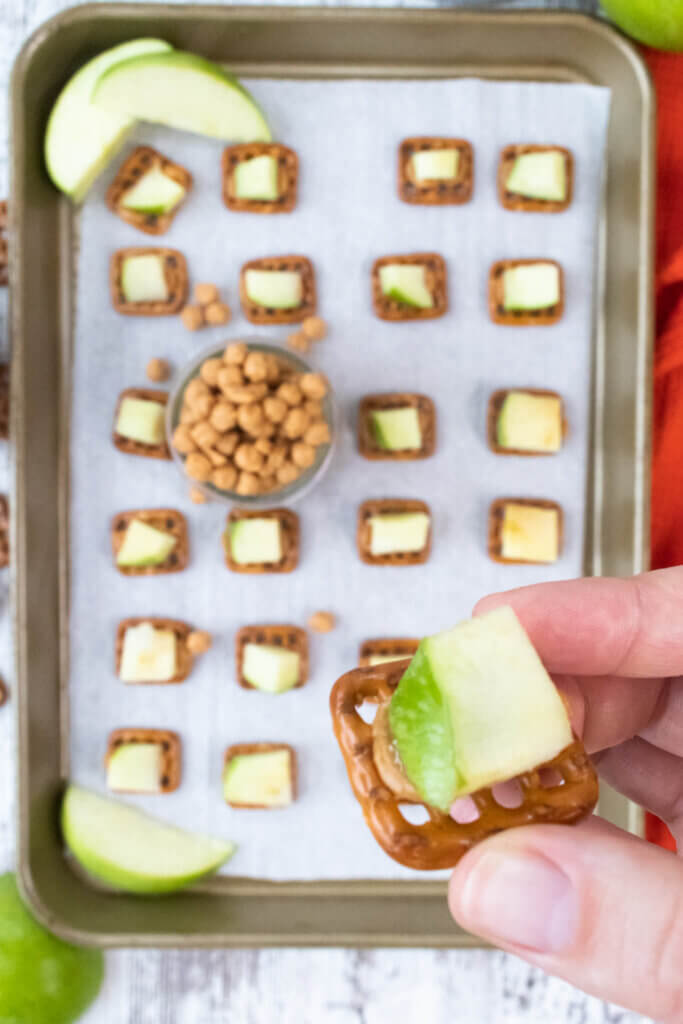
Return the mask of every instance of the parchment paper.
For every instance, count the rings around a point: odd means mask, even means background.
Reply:
[[[103,758],[110,729],[125,726],[172,728],[183,734],[183,785],[174,795],[127,799],[178,825],[231,838],[240,845],[226,872],[275,879],[390,878],[414,875],[385,856],[363,823],[330,728],[328,694],[334,679],[356,663],[359,642],[373,636],[420,635],[448,627],[469,614],[475,600],[491,590],[581,574],[595,247],[610,91],[582,85],[491,83],[468,80],[421,82],[304,82],[259,80],[247,83],[267,111],[276,137],[296,148],[301,160],[300,201],[294,214],[271,217],[229,213],[220,199],[220,143],[142,125],[127,147],[147,142],[192,170],[196,188],[162,243],[185,252],[193,280],[219,282],[236,315],[230,326],[189,334],[177,318],[122,318],[110,308],[107,263],[114,248],[158,243],[112,216],[102,200],[118,161],[95,186],[82,211],[73,376],[71,554],[71,657],[70,690],[72,776],[84,785],[104,790]],[[320,312],[331,324],[331,336],[317,347],[311,359],[331,378],[344,420],[337,455],[326,480],[297,508],[302,524],[301,564],[290,577],[233,575],[224,566],[220,541],[227,510],[223,505],[194,506],[187,487],[172,464],[127,456],[114,450],[110,434],[117,395],[124,387],[145,385],[144,367],[152,356],[163,356],[179,368],[205,347],[245,333],[284,342],[287,328],[260,330],[246,323],[239,310],[237,286],[240,265],[249,258],[290,253],[308,254],[316,267]],[[126,687],[113,672],[116,622],[133,614],[180,617],[212,632],[215,644],[182,686]],[[299,624],[321,607],[336,612],[340,626],[328,636],[311,635],[311,678],[304,688],[275,697],[237,687],[232,642],[242,624],[289,621]],[[438,414],[438,450],[428,461],[400,464],[367,462],[355,452],[355,406],[364,392],[416,389],[434,397]],[[505,386],[549,387],[563,392],[571,431],[562,453],[551,458],[496,457],[485,446],[485,414],[489,392]],[[418,134],[464,136],[475,146],[475,195],[467,206],[426,208],[406,205],[396,198],[396,149],[401,138]],[[560,216],[507,213],[498,203],[495,184],[498,151],[509,142],[554,142],[572,148],[576,161],[575,197],[570,210]],[[447,260],[451,309],[442,319],[416,324],[384,324],[371,313],[370,264],[378,255],[433,250]],[[494,260],[507,257],[548,257],[560,260],[566,274],[566,313],[559,326],[507,329],[490,323],[486,304],[488,268]],[[506,494],[560,500],[566,515],[565,554],[552,568],[499,566],[486,557],[486,519],[490,500]],[[110,517],[124,508],[175,506],[189,518],[192,565],[180,575],[126,579],[113,566],[109,535]],[[355,550],[355,509],[364,498],[386,496],[423,498],[433,508],[433,554],[426,566],[394,569],[362,565]],[[231,742],[285,740],[299,751],[300,796],[293,807],[279,811],[235,811],[224,805],[221,793],[222,754]]]

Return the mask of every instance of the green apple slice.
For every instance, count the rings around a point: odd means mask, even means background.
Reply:
[[[424,639],[392,697],[389,709],[390,730],[406,774],[426,803],[447,813],[456,798],[513,777],[550,760],[572,742],[573,737],[565,705],[511,607],[503,607],[488,614],[459,624],[454,629]]]
[[[260,690],[275,694],[284,692],[296,686],[300,678],[300,657],[298,652],[273,645],[253,643],[247,643],[243,649],[242,672],[245,679],[253,686]]]
[[[434,307],[434,299],[426,284],[425,266],[402,264],[387,264],[380,267],[379,274],[382,293],[389,298],[407,305],[417,308],[429,309]]]
[[[371,418],[374,434],[379,447],[387,451],[418,450],[422,448],[422,433],[420,427],[418,411],[413,407],[404,407],[395,409],[375,410],[371,411]]]
[[[501,554],[503,558],[539,563],[554,563],[559,555],[559,528],[557,510],[553,508],[546,508],[509,502],[505,504],[501,536]]]
[[[235,170],[235,196],[240,199],[268,201],[274,201],[279,197],[278,176],[278,163],[275,156],[265,154],[237,163]]]
[[[168,299],[168,285],[165,276],[163,258],[159,255],[150,253],[141,255],[129,256],[124,259],[121,271],[121,285],[124,296],[127,302],[162,302]]]
[[[104,958],[101,951],[75,947],[53,936],[36,921],[25,905],[19,893],[14,874],[0,874],[0,1020],[5,1024],[72,1024],[80,1019],[98,994],[104,975]]]
[[[115,428],[116,433],[131,440],[154,446],[160,445],[164,441],[165,433],[165,407],[159,402],[131,397],[125,397],[121,402]]]
[[[162,759],[162,749],[159,743],[134,743],[120,744],[112,753],[108,760],[107,769],[107,785],[110,790],[119,792],[142,793],[161,793]]]
[[[124,539],[117,556],[117,565],[124,567],[142,567],[164,564],[177,542],[176,537],[149,525],[137,519],[133,519],[126,531]]]
[[[504,305],[505,310],[535,310],[553,307],[560,301],[560,283],[558,267],[551,263],[539,262],[516,266],[505,270],[503,275]]]
[[[112,114],[131,117],[234,142],[270,141],[271,135],[263,113],[247,90],[233,77],[216,64],[190,53],[173,51],[131,58],[108,69],[99,78],[93,91],[93,103]]]
[[[382,514],[369,517],[370,533],[370,553],[375,556],[397,553],[409,553],[421,551],[426,547],[430,518],[425,512],[413,513]]]
[[[240,754],[230,759],[224,771],[223,782],[224,799],[231,805],[274,808],[287,806],[292,803],[293,795],[291,768],[291,757],[289,751],[284,749],[250,754]]]
[[[562,416],[560,399],[553,396],[542,396],[512,391],[507,394],[502,404],[497,423],[497,442],[502,447],[524,451],[553,453],[560,450],[562,443]]]
[[[168,825],[134,808],[72,784],[68,787],[62,805],[61,822],[65,843],[80,865],[95,878],[114,887],[133,893],[156,894],[176,891],[217,870],[234,854],[235,843],[190,833]]]
[[[71,77],[60,93],[52,109],[45,133],[44,152],[47,169],[54,184],[76,202],[81,202],[95,179],[118,150],[134,123],[134,119],[125,114],[106,111],[91,102],[94,86],[104,71],[120,62],[140,55],[171,50],[170,45],[162,40],[143,38],[133,40],[105,51],[90,61]]]
[[[414,153],[412,159],[412,165],[416,181],[437,180],[454,180],[458,176],[459,154],[456,148],[444,149],[424,150]]]
[[[303,295],[303,287],[301,275],[298,271],[288,271],[247,269],[245,275],[245,282],[246,292],[249,300],[258,305],[273,309],[293,309],[301,306]]]
[[[172,630],[159,629],[149,622],[127,627],[124,635],[119,674],[124,683],[161,682],[168,681],[175,676],[177,669],[176,637]]]
[[[121,206],[132,211],[149,215],[160,215],[171,212],[182,201],[186,194],[185,188],[166,174],[158,167],[152,167],[128,190],[123,195],[120,202]]]
[[[386,655],[370,655],[368,662],[369,666],[376,666],[405,659],[405,655],[401,654],[390,654]]]
[[[522,154],[517,157],[506,181],[506,190],[527,197],[541,200],[563,202],[567,196],[566,163],[564,155],[556,149],[542,152],[534,152]]]
[[[283,559],[280,521],[272,517],[254,518],[238,520],[230,525],[230,540],[232,559],[239,564],[254,564],[277,563]]]

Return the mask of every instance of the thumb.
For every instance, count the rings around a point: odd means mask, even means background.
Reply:
[[[576,827],[549,825],[530,826],[501,833],[471,850],[455,868],[450,882],[449,903],[452,914],[463,927],[591,993],[670,1024],[683,1023],[683,863],[672,854],[655,848],[594,817]]]

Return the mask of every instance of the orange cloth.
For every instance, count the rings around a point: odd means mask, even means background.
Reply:
[[[679,475],[683,470],[683,130],[683,56],[646,49],[644,54],[655,84],[658,111],[657,144],[656,293],[656,344],[655,348],[651,548],[653,569],[683,564],[683,489]],[[650,840],[675,850],[674,840],[666,826],[652,815],[648,815],[646,835]]]

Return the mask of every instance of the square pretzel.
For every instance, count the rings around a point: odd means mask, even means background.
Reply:
[[[117,677],[120,677],[125,637],[127,629],[148,623],[158,630],[170,630],[175,635],[176,649],[176,673],[167,680],[152,680],[148,682],[142,681],[127,685],[167,685],[181,683],[187,679],[193,667],[194,657],[188,646],[187,641],[189,635],[192,631],[192,627],[183,621],[159,617],[143,616],[141,617],[130,617],[119,622],[116,633],[115,650],[115,669]]]
[[[170,160],[150,146],[138,146],[130,154],[121,166],[107,191],[105,199],[109,209],[123,220],[139,230],[152,235],[161,235],[167,231],[184,202],[193,184],[193,177],[187,169]],[[173,209],[164,213],[152,214],[127,208],[122,202],[127,192],[146,174],[153,169],[157,169],[184,189],[186,193]]]
[[[179,312],[185,304],[187,298],[189,286],[187,265],[184,255],[178,250],[161,247],[127,247],[116,251],[112,254],[110,264],[110,291],[113,308],[122,315],[156,316],[172,315]],[[122,271],[126,258],[146,255],[157,255],[163,260],[163,271],[168,293],[166,300],[132,302],[126,299],[122,286]]]
[[[371,276],[374,313],[381,319],[392,322],[433,319],[443,315],[448,311],[447,275],[445,261],[438,253],[413,253],[415,254],[391,255],[379,258],[373,263]],[[434,306],[430,308],[418,308],[398,301],[385,295],[382,290],[380,276],[380,268],[391,264],[424,266],[425,270],[426,286],[434,299]]]
[[[115,566],[120,573],[129,576],[152,576],[180,572],[187,567],[189,560],[189,547],[187,523],[182,513],[173,509],[139,509],[121,512],[113,517],[111,525],[111,538]],[[176,539],[176,544],[165,561],[159,565],[137,566],[119,566],[115,561],[124,540],[127,528],[134,520],[138,520],[165,533],[173,535]]]
[[[359,667],[371,667],[371,658],[376,657],[390,658],[396,661],[412,658],[416,652],[420,641],[415,638],[394,637],[396,638],[378,638],[366,640],[360,645],[359,654]]]
[[[222,192],[225,205],[234,212],[248,212],[260,214],[287,213],[296,207],[298,178],[298,158],[296,152],[288,147],[278,143],[246,143],[228,147],[223,151],[222,162]],[[235,176],[237,165],[260,156],[272,156],[277,162],[278,198],[273,200],[239,198],[236,194]]]
[[[506,326],[547,326],[555,324],[562,318],[565,303],[564,274],[561,266],[556,260],[541,258],[537,259],[508,259],[497,261],[492,265],[489,275],[489,310],[491,318],[495,323]],[[552,306],[533,310],[506,310],[504,306],[504,275],[506,271],[521,266],[535,265],[536,264],[551,264],[557,268],[559,276],[560,297],[558,302]]]
[[[364,396],[360,401],[358,420],[358,446],[360,454],[370,460],[406,461],[427,458],[433,454],[436,446],[436,414],[434,404],[431,398],[417,393],[379,393]],[[373,429],[371,416],[372,412],[399,408],[413,408],[417,410],[422,442],[420,449],[403,449],[389,450],[381,448],[378,443]]]
[[[243,627],[237,632],[235,646],[238,684],[244,688],[253,690],[258,689],[244,677],[243,665],[245,649],[247,644],[258,644],[275,646],[290,651],[296,652],[299,656],[299,678],[293,689],[300,688],[306,683],[309,675],[309,649],[307,633],[302,629],[291,625],[270,624],[261,626],[255,625]]]
[[[571,203],[573,193],[574,163],[571,151],[561,146],[529,144],[507,145],[500,153],[497,178],[499,199],[504,208],[514,211],[554,213],[566,210]],[[558,152],[562,154],[565,164],[566,195],[564,200],[547,200],[527,197],[508,190],[506,184],[514,164],[519,156],[530,153],[542,153],[544,152]]]
[[[573,824],[590,814],[598,801],[598,782],[596,773],[580,741],[576,740],[546,764],[516,776],[523,796],[521,806],[510,808],[500,805],[489,787],[470,795],[479,814],[476,820],[461,824],[435,808],[425,807],[430,820],[421,825],[410,824],[401,814],[400,805],[409,801],[406,794],[392,789],[379,769],[377,720],[387,722],[384,713],[405,671],[405,662],[356,669],[338,679],[330,693],[330,707],[335,735],[342,753],[352,789],[362,808],[365,820],[376,840],[389,856],[405,866],[420,870],[433,870],[453,867],[468,850],[488,836],[507,828],[539,823]],[[372,724],[365,721],[357,711],[366,702],[378,704],[378,711]],[[392,782],[398,773],[411,788],[399,765],[392,764]],[[553,781],[547,785],[543,776],[544,768]]]
[[[561,437],[564,442],[568,434],[568,426],[564,410],[564,403],[561,395],[557,392],[551,390],[532,388],[514,388],[512,389],[499,389],[492,393],[489,399],[487,414],[487,439],[490,450],[497,454],[503,455],[532,456],[530,457],[555,455],[556,452],[542,450],[518,449],[504,446],[499,443],[497,435],[498,422],[503,405],[507,397],[513,393],[538,397],[553,398],[558,400],[560,404],[561,430]]]
[[[224,545],[226,564],[231,571],[248,574],[287,573],[293,571],[298,566],[300,543],[300,528],[298,515],[287,508],[279,508],[263,510],[249,510],[234,508],[229,513],[224,539]],[[233,524],[243,519],[260,519],[269,518],[277,519],[280,525],[282,557],[278,563],[252,563],[240,564],[233,559],[231,551],[230,529]]]
[[[268,257],[249,261],[242,266],[240,276],[240,299],[244,314],[249,321],[256,324],[292,324],[301,322],[316,313],[317,301],[315,275],[313,265],[307,257],[296,255],[286,255],[279,257]],[[294,309],[274,309],[254,303],[248,296],[246,286],[246,274],[248,270],[283,271],[295,271],[300,274],[302,283],[302,302]]]
[[[168,393],[157,389],[141,388],[128,388],[121,392],[116,406],[112,436],[114,446],[119,450],[127,454],[167,460],[171,458],[169,447],[165,439],[159,444],[151,445],[126,437],[117,432],[116,427],[121,406],[125,398],[131,398],[154,402],[165,408],[168,401]]]
[[[161,749],[161,767],[159,792],[163,794],[174,792],[180,786],[182,771],[181,738],[175,731],[140,728],[123,728],[112,731],[109,736],[105,760],[105,770],[113,754],[120,746],[139,743],[160,745]],[[134,790],[115,790],[119,792],[138,792]]]
[[[274,752],[286,751],[289,755],[289,764],[291,795],[291,802],[296,801],[298,785],[298,771],[296,751],[290,744],[271,742],[235,743],[226,749],[224,756],[224,770],[228,767],[231,761],[237,757]],[[272,809],[269,805],[263,804],[236,802],[232,802],[228,805],[237,809]]]
[[[493,501],[489,510],[488,533],[488,552],[491,559],[502,564],[550,564],[546,562],[538,562],[532,559],[512,558],[503,555],[503,542],[502,535],[506,506],[511,504],[525,507],[549,510],[556,512],[557,538],[557,553],[558,559],[562,553],[563,539],[563,514],[562,507],[554,501],[541,499],[513,498],[501,498]]]
[[[358,509],[357,528],[357,548],[362,561],[369,565],[386,566],[404,566],[422,564],[428,560],[431,549],[432,533],[431,512],[428,504],[420,500],[406,499],[371,499],[362,503]],[[370,520],[373,516],[410,513],[424,513],[430,518],[426,544],[421,550],[414,552],[394,552],[375,556],[371,552],[371,537]]]
[[[460,138],[436,137],[412,137],[401,141],[398,153],[398,195],[404,202],[423,205],[447,205],[462,204],[470,201],[473,191],[474,169],[473,149],[469,142]],[[455,149],[458,155],[458,169],[456,178],[452,180],[429,180],[419,181],[415,176],[412,157],[419,152],[444,150]]]

